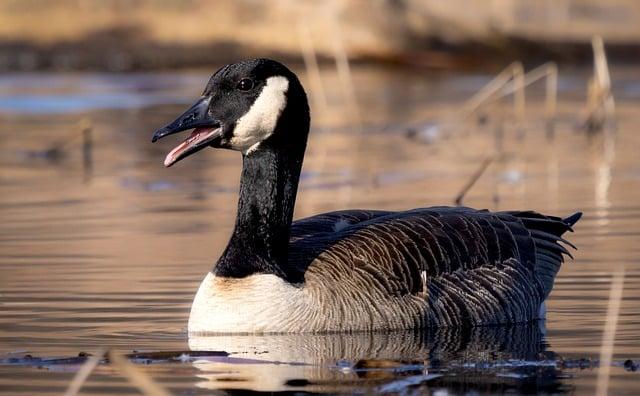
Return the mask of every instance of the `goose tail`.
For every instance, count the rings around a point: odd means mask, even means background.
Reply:
[[[581,212],[576,212],[571,215],[563,219],[562,218],[562,222],[569,226],[569,230],[572,231],[574,230],[570,227],[573,227],[581,218],[583,213]]]
[[[546,298],[552,289],[556,275],[566,256],[574,258],[568,248],[577,249],[577,247],[561,236],[567,232],[573,232],[573,226],[578,222],[582,215],[582,212],[576,212],[565,218],[543,215],[539,213],[531,211],[524,211],[520,212],[509,212],[519,219],[527,229],[533,241],[535,248],[535,272],[542,286],[542,294]]]

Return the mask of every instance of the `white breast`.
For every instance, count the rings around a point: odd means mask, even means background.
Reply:
[[[189,333],[248,333],[281,332],[293,331],[295,326],[305,323],[305,316],[310,313],[308,299],[302,289],[286,282],[277,276],[268,274],[257,274],[242,278],[231,278],[217,277],[209,272],[200,286],[192,304],[188,327]]]

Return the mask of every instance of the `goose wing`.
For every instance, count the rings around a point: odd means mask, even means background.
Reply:
[[[555,276],[563,260],[563,254],[570,254],[560,242],[568,243],[561,236],[579,219],[580,213],[564,219],[531,212],[495,212],[456,207],[434,207],[401,212],[355,211],[332,212],[296,222],[292,228],[292,244],[290,253],[292,264],[304,271],[329,274],[338,281],[357,278],[384,295],[390,296],[421,295],[428,297],[430,321],[440,324],[454,324],[470,321],[474,324],[516,322],[533,319],[538,313],[540,306],[551,290]]]
[[[339,237],[341,231],[357,224],[377,218],[393,214],[396,212],[373,210],[343,210],[339,211],[329,212],[298,220],[292,223],[291,230],[291,240],[292,242],[311,237],[332,235],[335,237]]]

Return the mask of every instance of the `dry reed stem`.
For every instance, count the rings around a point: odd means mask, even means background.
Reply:
[[[553,62],[546,63],[525,74],[521,62],[514,62],[502,71],[465,103],[461,117],[462,121],[467,119],[483,106],[489,105],[502,98],[510,95],[514,95],[514,111],[517,128],[523,128],[526,108],[526,95],[525,88],[539,80],[546,77],[545,94],[545,119],[548,129],[552,128],[557,109],[558,71],[557,65]]]
[[[500,91],[513,78],[515,69],[523,66],[520,62],[514,62],[502,71],[492,80],[483,87],[464,104],[461,116],[456,117],[463,121],[465,121],[490,99]]]
[[[523,64],[517,61],[512,70],[512,76],[514,88],[514,111],[516,124],[516,128],[521,133],[524,126],[525,110],[526,105],[525,92],[525,76]]]
[[[554,126],[557,110],[558,77],[558,68],[555,62],[551,62],[541,66],[545,68],[546,81],[545,96],[545,119],[547,132],[552,134]]]
[[[323,84],[312,35],[306,21],[302,15],[294,15],[298,25],[298,32],[301,51],[307,74],[311,87],[311,92],[314,106],[321,114],[326,115],[328,110],[328,103]],[[323,145],[318,148],[318,152],[316,164],[320,174],[324,174],[326,165],[327,147]],[[293,19],[290,23],[296,23]]]
[[[615,104],[611,88],[611,80],[603,41],[600,36],[594,36],[592,40],[592,44],[594,59],[594,74],[588,84],[588,90],[587,101],[582,123],[582,127],[588,131],[595,132],[602,130],[606,125],[615,126]]]
[[[605,115],[607,119],[613,121],[614,119],[615,105],[611,89],[611,81],[607,58],[605,53],[603,40],[601,36],[595,36],[592,40],[592,45],[594,53],[595,72],[597,80],[602,90]]]
[[[545,118],[547,122],[553,122],[557,109],[558,71],[557,66],[554,61],[542,65],[524,74],[524,79],[522,83],[523,88],[531,85],[541,79],[546,77],[545,94]],[[507,81],[504,85],[502,91],[488,98],[482,105],[487,105],[504,97],[517,93],[520,87],[515,81]]]
[[[312,95],[315,107],[319,109],[321,113],[327,112],[326,111],[328,104],[322,81],[316,53],[310,31],[305,20],[303,19],[298,22],[298,32],[301,51],[307,74],[312,90]]]
[[[93,166],[93,157],[92,153],[93,149],[93,140],[92,135],[93,127],[91,119],[88,117],[84,117],[79,124],[80,130],[83,138],[82,143],[83,169],[84,181],[87,182],[90,180],[92,172]]]
[[[85,131],[93,131],[93,125],[92,121],[90,117],[83,117],[78,123],[74,123],[71,131],[67,137],[55,141],[49,145],[50,149],[62,150],[67,148],[71,143],[75,143],[77,139],[81,138],[85,139]]]
[[[72,381],[66,391],[64,396],[76,396],[90,375],[93,371],[98,365],[106,353],[106,349],[99,349],[96,353],[89,357],[81,367],[74,377]]]
[[[464,198],[470,189],[474,186],[477,181],[483,174],[494,159],[493,157],[488,157],[483,160],[478,169],[474,173],[456,197],[454,201],[457,206],[461,206]]]
[[[153,396],[170,396],[169,392],[156,382],[148,375],[138,368],[122,355],[114,351],[109,351],[109,357],[110,361],[113,366],[118,372],[129,380],[129,382],[146,395]]]
[[[360,110],[358,104],[349,61],[348,56],[343,43],[343,37],[336,14],[334,2],[329,2],[329,18],[327,18],[333,38],[333,53],[337,71],[341,86],[343,96],[347,103],[352,117],[361,130],[362,120]]]
[[[367,159],[369,157],[360,155],[359,151],[363,145],[361,143],[363,128],[361,115],[358,103],[347,53],[343,44],[343,38],[336,11],[336,5],[334,1],[328,1],[327,8],[329,28],[333,37],[333,52],[336,68],[340,82],[343,96],[347,103],[350,115],[356,127],[357,141],[354,155],[350,156],[350,170],[354,174],[355,163],[353,162],[361,158]],[[342,203],[348,206],[351,204],[353,197],[352,187],[350,185],[340,193]],[[367,172],[366,179],[371,181],[371,176],[369,173],[370,166],[366,166]]]
[[[492,103],[505,95],[503,92],[513,80],[515,75],[519,75],[518,70],[522,71],[524,66],[519,62],[513,62],[494,77],[491,81],[486,84],[468,100],[464,104],[461,111],[450,117],[454,119],[448,121],[453,124],[453,128],[466,121],[482,107]],[[518,102],[518,106],[524,106],[524,98],[522,97],[519,99],[514,99],[514,103]],[[524,94],[524,89],[520,89],[521,93]],[[518,83],[523,86],[523,80]],[[510,93],[516,92],[514,88]]]
[[[470,98],[465,103],[462,108],[462,112],[457,118],[459,117],[460,121],[464,122],[476,112],[481,106],[501,89],[513,76],[513,68],[516,63],[512,63],[503,70]]]
[[[614,274],[612,279],[606,319],[601,346],[599,368],[596,391],[596,395],[601,396],[607,396],[608,390],[612,358],[615,341],[615,335],[620,311],[620,307],[623,293],[625,273],[624,266]]]

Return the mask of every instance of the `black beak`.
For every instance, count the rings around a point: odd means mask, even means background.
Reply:
[[[156,142],[157,140],[169,135],[191,129],[202,127],[218,127],[220,124],[218,120],[210,116],[209,111],[209,105],[211,97],[207,96],[200,99],[192,106],[174,121],[167,125],[155,131],[152,138],[152,142]]]

